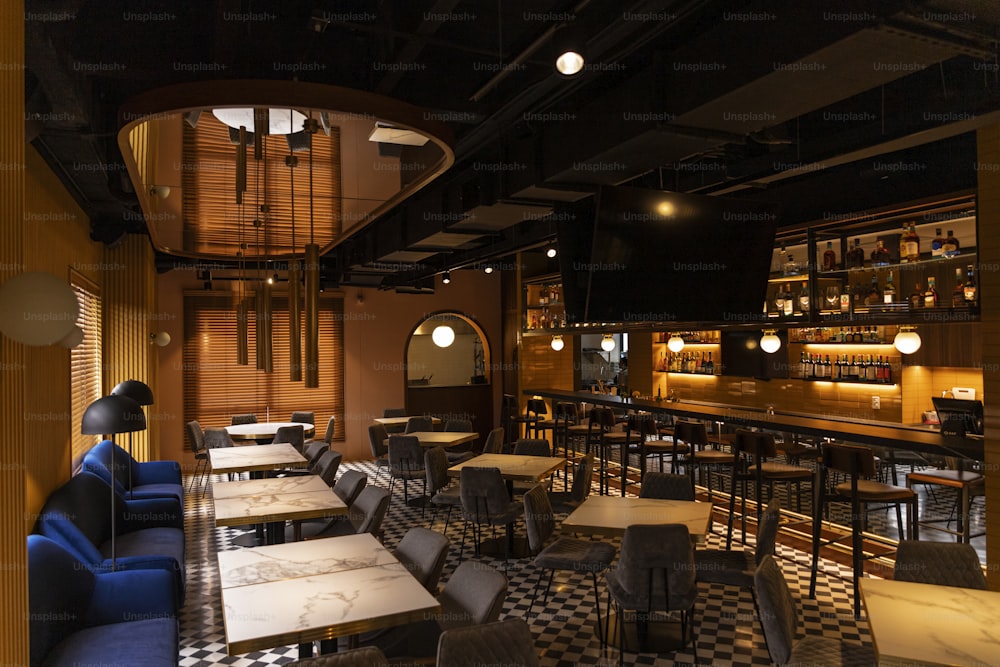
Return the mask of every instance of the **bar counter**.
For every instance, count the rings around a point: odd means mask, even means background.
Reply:
[[[753,427],[815,437],[829,437],[854,443],[897,448],[938,455],[984,460],[982,436],[943,437],[936,426],[906,425],[838,416],[821,416],[775,410],[772,414],[760,408],[691,401],[659,401],[586,392],[554,389],[527,389],[522,392],[529,396],[539,396],[557,401],[584,402],[625,410],[632,409],[684,418],[712,421],[739,427]]]

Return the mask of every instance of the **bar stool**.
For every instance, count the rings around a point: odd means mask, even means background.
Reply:
[[[815,592],[824,508],[827,502],[849,502],[851,506],[851,524],[854,606],[855,616],[860,617],[859,577],[863,576],[863,563],[866,558],[863,552],[862,534],[866,515],[862,513],[862,506],[871,503],[884,503],[895,506],[901,541],[903,536],[902,505],[907,504],[907,538],[914,534],[917,511],[917,494],[908,488],[894,486],[870,479],[876,475],[876,467],[873,453],[869,448],[861,446],[829,443],[822,447],[821,455],[820,480],[815,493],[816,501],[814,511],[812,564],[809,594],[810,598],[815,598]],[[826,488],[830,470],[848,475],[848,481],[837,484],[831,489]],[[829,540],[825,544],[831,544],[840,540],[845,536]]]
[[[569,401],[562,401],[555,404],[554,409],[555,426],[553,438],[554,454],[561,445],[566,459],[570,459],[570,449],[572,449],[574,459],[577,452],[577,443],[585,444],[588,428],[587,424],[580,424],[579,411],[577,404]]]
[[[684,462],[694,483],[694,469],[699,467],[699,474],[703,468],[708,468],[707,481],[707,487],[710,498],[712,494],[712,467],[732,467],[734,460],[732,454],[711,446],[706,428],[703,422],[687,421],[678,421],[675,425],[673,438],[674,446],[672,472],[678,461]],[[679,445],[683,442],[689,450],[685,458],[679,459],[680,450]],[[721,445],[722,440],[716,439],[714,444]]]
[[[511,450],[511,446],[521,435],[521,426],[524,422],[524,418],[519,413],[520,409],[517,397],[511,394],[503,394],[502,401],[502,423],[505,430],[505,443],[504,452],[508,454]]]
[[[645,479],[647,458],[649,454],[648,447],[662,441],[650,439],[658,437],[655,415],[648,413],[640,413],[629,416],[625,442],[622,451],[622,496],[624,496],[627,484],[627,468],[630,455],[634,453],[638,455],[639,459],[640,475],[639,480]]]
[[[955,535],[959,542],[969,543],[971,538],[982,536],[985,532],[970,535],[970,513],[973,496],[985,494],[985,477],[978,472],[959,469],[957,470],[932,470],[908,473],[906,480],[907,488],[912,489],[913,484],[932,484],[954,489],[959,493],[956,502],[958,508],[956,530],[952,530],[948,527],[952,517],[944,519],[927,519],[914,521],[913,539],[917,539],[918,531],[921,526]],[[947,522],[945,528],[929,525],[941,522]]]
[[[602,407],[595,407],[590,410],[586,442],[586,453],[594,452],[600,461],[599,470],[599,483],[600,495],[608,495],[608,490],[607,486],[608,450],[611,444],[606,438],[616,423],[615,415],[610,408]]]
[[[768,460],[777,456],[777,448],[773,434],[766,432],[755,432],[744,430],[738,430],[733,443],[734,471],[730,497],[726,549],[731,548],[735,507],[737,480],[741,484],[741,522],[742,540],[746,541],[746,510],[747,482],[753,480],[755,488],[754,498],[757,505],[757,517],[758,523],[765,500],[762,495],[764,482],[768,485],[768,502],[773,496],[773,483],[780,482],[796,485],[797,512],[801,513],[801,481],[813,483],[815,474],[812,469]]]
[[[548,408],[544,400],[539,398],[532,398],[527,401],[526,414],[526,422],[532,426],[534,433],[533,437],[529,435],[526,428],[524,438],[532,437],[536,439],[542,439],[547,437],[544,432],[554,430],[556,424],[554,420],[545,419],[543,416],[548,414]]]

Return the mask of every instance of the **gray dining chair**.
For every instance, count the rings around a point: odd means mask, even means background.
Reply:
[[[315,412],[309,411],[292,411],[290,419],[291,422],[307,423],[315,426]]]
[[[452,479],[448,474],[449,463],[444,448],[440,447],[428,448],[424,453],[425,473],[425,487],[432,510],[431,526],[433,526],[439,508],[446,508],[447,512],[444,532],[446,536],[450,520],[451,513],[454,507],[461,507],[461,496],[458,484],[451,484]]]
[[[521,503],[513,502],[498,468],[486,468],[464,467],[460,471],[460,491],[464,521],[461,552],[464,556],[465,539],[468,528],[472,526],[475,545],[475,554],[479,555],[482,532],[482,526],[489,526],[493,532],[494,539],[496,538],[495,527],[500,526],[512,526],[523,512]],[[505,560],[511,556],[505,548]]]
[[[472,459],[476,455],[472,450],[472,441],[451,447],[446,450],[446,455],[449,462],[453,465]],[[471,432],[474,430],[472,421],[467,419],[450,419],[445,422],[444,429],[445,432]]]
[[[383,411],[383,417],[385,418],[406,417],[406,408],[385,408]]]
[[[472,665],[504,665],[512,667],[538,667],[540,663],[528,624],[523,619],[514,617],[491,623],[451,629],[442,633],[439,639],[437,653],[437,667],[468,667]]]
[[[379,475],[383,469],[390,468],[388,457],[388,450],[386,442],[389,436],[386,429],[383,425],[375,423],[369,426],[368,431],[371,453],[374,461],[377,467],[375,480],[377,483]]]
[[[388,438],[388,456],[391,479],[389,490],[390,494],[397,479],[403,480],[404,490],[404,502],[408,503],[408,481],[419,479],[425,481],[424,456],[423,450],[416,436],[393,434]],[[422,495],[426,495],[426,487]]]
[[[204,430],[204,440],[206,451],[211,449],[220,448],[233,447],[234,443],[228,432],[222,427],[209,427]],[[238,477],[241,473],[228,473],[228,480],[234,480],[234,475]]]
[[[389,661],[381,650],[373,646],[365,646],[354,649],[348,649],[315,657],[300,659],[289,663],[285,663],[286,667],[388,667]]]
[[[351,535],[355,534],[370,533],[381,540],[383,535],[381,526],[387,511],[389,503],[389,492],[384,488],[377,486],[366,486],[358,496],[354,503],[348,509],[347,518],[335,518],[321,531],[316,534],[316,538]]]
[[[438,592],[438,585],[448,553],[450,543],[445,535],[423,527],[417,526],[409,529],[392,552],[395,556],[417,580],[421,582],[428,591],[435,596]]]
[[[272,442],[276,444],[283,443],[291,444],[298,452],[302,453],[304,444],[304,427],[296,423],[296,425],[282,426],[277,429]]]
[[[490,431],[488,434],[483,447],[482,453],[487,454],[503,454],[505,431],[503,427],[499,427]]]
[[[688,475],[676,474],[652,471],[648,471],[642,479],[639,497],[643,498],[673,500],[694,501],[695,495],[692,480]]]
[[[231,420],[231,425],[253,424],[258,423],[257,415],[249,412],[244,414],[240,414],[232,415]]]
[[[186,422],[185,426],[192,451],[196,461],[194,470],[191,477],[191,482],[189,491],[192,492],[197,484],[200,475],[204,475],[207,479],[208,465],[208,456],[205,442],[204,431],[197,420]]]
[[[590,453],[580,459],[574,467],[573,483],[569,491],[549,491],[549,498],[554,510],[560,512],[571,512],[581,505],[591,493],[593,476],[595,469],[595,459],[594,454]]]
[[[349,506],[353,504],[362,490],[366,487],[368,479],[366,473],[356,470],[345,470],[333,486],[333,491],[345,504]]]
[[[774,554],[780,519],[780,500],[776,497],[771,499],[761,516],[757,531],[755,550],[698,549],[694,551],[696,574],[698,582],[715,583],[737,586],[749,590],[753,593],[755,570],[765,556]]]
[[[959,542],[932,542],[912,540],[903,540],[898,543],[895,560],[893,578],[896,580],[975,589],[986,590],[987,584],[977,552],[971,544]]]
[[[404,433],[421,432],[429,432],[434,430],[434,425],[432,417],[417,416],[408,418]]]

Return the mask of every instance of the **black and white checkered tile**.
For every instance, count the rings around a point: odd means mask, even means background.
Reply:
[[[188,493],[186,511],[187,551],[187,597],[181,616],[180,666],[234,665],[252,667],[284,664],[297,658],[297,646],[277,647],[268,651],[229,656],[226,651],[216,556],[218,551],[236,548],[231,541],[248,531],[213,527],[210,484],[206,493]],[[547,602],[537,601],[529,621],[543,666],[617,665],[618,655],[616,648],[602,649],[595,627],[593,584],[587,575],[559,572],[556,576]],[[750,593],[728,586],[701,584],[695,615],[699,664],[726,665],[770,665]],[[800,632],[864,643],[869,641],[867,625],[852,616],[851,568],[823,560],[815,600],[808,599],[809,555],[779,543],[779,561],[799,606]],[[505,571],[510,583],[502,616],[526,617],[537,577],[529,559],[505,561],[471,554],[471,544],[466,547],[466,558],[477,558]],[[419,508],[407,507],[403,501],[399,484],[384,526],[386,545],[393,548],[410,526],[428,525],[430,514],[422,519]],[[691,664],[694,656],[689,648],[669,654],[625,652],[624,663],[632,665]],[[442,585],[459,562],[462,521],[453,519],[448,534],[453,543],[442,579]],[[375,483],[375,467],[365,462],[343,464],[368,473],[370,483]],[[712,534],[707,541],[707,548],[724,548],[725,535]],[[599,578],[602,612],[607,606],[606,590]],[[388,478],[383,472],[377,483],[388,487]],[[443,531],[444,523],[440,517],[433,528]],[[753,537],[748,534],[748,547],[752,549]],[[717,521],[715,531],[723,531]]]

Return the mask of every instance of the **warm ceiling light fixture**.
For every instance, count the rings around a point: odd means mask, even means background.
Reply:
[[[432,340],[438,347],[445,348],[450,346],[454,341],[455,337],[455,333],[453,328],[447,325],[439,325],[432,331]]]
[[[280,109],[272,108],[266,110],[268,114],[268,134],[275,135],[286,135],[301,131],[306,117],[303,113],[293,109]],[[237,130],[241,127],[250,128],[255,127],[255,107],[243,107],[241,108],[214,108],[211,113],[222,123]]]
[[[667,346],[670,351],[676,353],[681,351],[684,347],[685,343],[682,337],[676,333],[672,333],[667,342]]]
[[[602,350],[609,352],[615,349],[615,341],[612,334],[604,334],[601,342],[601,346]]]
[[[483,270],[487,274],[492,274],[494,271],[494,267],[490,265],[486,265]]]
[[[445,270],[442,276],[442,283],[445,284],[451,284],[451,280],[450,271]]]
[[[581,73],[585,65],[585,59],[582,42],[576,29],[567,24],[558,29],[553,38],[553,42],[555,50],[555,67],[558,73],[566,77],[576,76]]]
[[[913,326],[901,325],[893,341],[894,346],[901,354],[912,354],[920,349],[922,342],[920,337]]]
[[[557,255],[557,248],[554,243],[547,248],[546,253],[547,258],[555,258]]]
[[[150,339],[151,343],[159,347],[166,347],[171,341],[171,337],[169,333],[165,331],[156,332],[150,333]]]
[[[776,334],[776,330],[771,329],[769,330],[764,330],[760,342],[761,349],[768,354],[772,354],[778,351],[781,346],[781,340]]]
[[[552,350],[556,351],[560,351],[564,348],[565,344],[564,340],[562,335],[553,335],[550,345]]]

